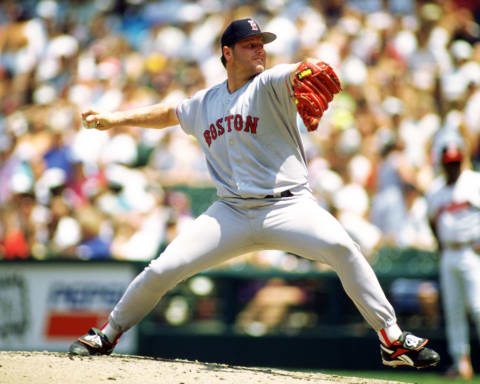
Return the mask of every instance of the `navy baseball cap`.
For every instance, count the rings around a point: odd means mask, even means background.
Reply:
[[[264,44],[270,43],[276,39],[276,35],[272,33],[268,32],[262,32],[257,22],[251,18],[246,18],[244,19],[239,19],[232,22],[230,24],[225,30],[221,38],[221,46],[230,46],[241,40],[251,36],[261,35],[263,39]]]

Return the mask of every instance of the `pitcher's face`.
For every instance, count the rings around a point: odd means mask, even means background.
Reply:
[[[262,72],[265,70],[266,60],[266,53],[264,49],[264,44],[261,36],[254,36],[241,40],[234,45],[232,52],[232,63],[234,64],[237,71],[243,71],[250,77]]]

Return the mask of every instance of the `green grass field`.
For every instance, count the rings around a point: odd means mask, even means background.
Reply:
[[[480,374],[477,374],[474,380],[468,381],[457,379],[450,379],[444,378],[441,374],[437,373],[418,371],[409,372],[405,371],[394,371],[396,370],[388,371],[375,372],[365,371],[322,371],[322,373],[365,378],[371,378],[396,381],[421,384],[461,384],[465,383],[474,384],[480,384]]]

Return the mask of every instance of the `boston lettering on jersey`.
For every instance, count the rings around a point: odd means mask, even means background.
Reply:
[[[217,139],[217,137],[222,136],[226,132],[232,132],[233,130],[247,132],[251,134],[256,134],[259,118],[248,115],[245,119],[241,114],[236,114],[217,119],[215,123],[209,124],[209,129],[205,130],[203,134],[206,143],[210,147],[211,143]]]

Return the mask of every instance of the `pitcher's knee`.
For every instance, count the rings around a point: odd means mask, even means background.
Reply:
[[[355,246],[354,244],[347,244],[343,242],[336,242],[338,243],[331,244],[329,248],[328,247],[328,252],[335,258],[344,260],[346,259],[353,260],[359,257],[363,257],[359,250]]]
[[[157,258],[150,263],[142,272],[145,283],[153,289],[157,289],[166,285],[174,285],[185,278],[188,274],[184,265],[180,261],[171,262],[167,262],[167,260],[160,260]]]
[[[357,268],[361,269],[365,267],[365,264],[369,264],[367,260],[353,242],[351,244],[341,243],[332,244],[327,250],[327,257],[325,258],[328,264],[336,271],[345,270],[345,268]]]

